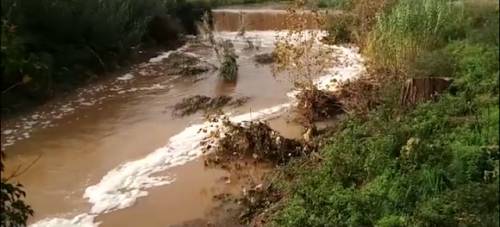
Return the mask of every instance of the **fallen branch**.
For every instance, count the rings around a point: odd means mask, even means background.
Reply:
[[[42,154],[39,154],[34,160],[23,169],[21,170],[22,165],[18,165],[16,168],[9,177],[5,178],[5,181],[8,181],[12,179],[20,176],[29,170],[42,156]]]

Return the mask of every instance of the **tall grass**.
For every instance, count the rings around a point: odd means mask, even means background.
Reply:
[[[431,68],[420,72],[429,75],[445,73],[454,78],[449,92],[442,93],[436,101],[423,102],[410,109],[401,108],[394,93],[381,92],[381,104],[372,110],[367,118],[361,118],[354,115],[340,121],[335,133],[327,138],[327,145],[320,150],[321,162],[317,164],[315,156],[298,163],[293,171],[298,177],[285,172],[280,183],[287,198],[274,216],[275,225],[281,226],[498,226],[499,200],[499,107],[499,69],[498,22],[498,0],[487,0],[475,2],[429,0],[400,0],[395,6],[379,15],[377,22],[370,34],[366,51],[377,66],[397,72],[404,72],[418,63],[420,69]],[[398,80],[390,80],[381,86],[380,91],[399,91]],[[383,72],[375,76],[386,76]]]
[[[498,79],[498,60],[494,56],[499,50],[484,43],[452,42],[446,49],[458,63],[455,68],[456,94],[444,94],[439,101],[423,103],[403,114],[396,114],[399,106],[391,105],[374,110],[366,121],[352,116],[342,122],[338,131],[328,139],[328,144],[320,153],[323,160],[312,172],[308,167],[294,171],[302,173],[292,181],[287,174],[283,182],[292,182],[288,189],[291,195],[277,215],[275,221],[278,226],[498,226],[499,198],[499,169],[498,142],[499,138]],[[389,84],[383,89],[391,89]]]
[[[460,4],[446,0],[400,0],[389,12],[379,16],[376,24],[374,28],[370,33],[367,40],[366,53],[378,67],[391,71],[405,72],[408,66],[418,55],[427,50],[439,47],[443,45],[448,41],[456,38],[462,35],[463,15],[463,9]]]

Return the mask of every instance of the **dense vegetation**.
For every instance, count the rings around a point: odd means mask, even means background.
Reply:
[[[331,19],[330,30],[333,42],[354,42],[358,44],[369,61],[370,72],[384,79],[384,84],[376,91],[381,104],[364,115],[351,115],[341,122],[319,154],[322,161],[313,165],[307,159],[292,163],[285,169],[293,171],[293,180],[282,181],[280,187],[288,193],[282,209],[274,215],[274,224],[288,226],[498,226],[499,202],[499,110],[498,106],[499,48],[499,15],[498,2],[494,0],[320,0],[318,6],[344,9],[349,12]],[[168,22],[171,35],[193,32],[193,24],[209,6],[234,3],[256,3],[264,0],[170,1],[156,0],[131,1],[127,0],[77,0],[73,1],[53,0],[2,0],[1,48],[2,112],[16,110],[18,103],[40,101],[60,90],[71,89],[76,85],[95,78],[98,72],[112,69],[128,56],[132,50],[148,44],[172,44],[176,37],[157,38],[152,27],[154,19]],[[400,105],[398,101],[400,88],[406,79],[418,77],[449,77],[453,79],[452,87],[436,101],[428,101],[409,107]],[[24,194],[20,187],[2,179],[1,191],[2,203],[2,222],[25,223],[31,209],[20,200]]]
[[[299,175],[290,182],[288,178],[279,184],[288,194],[284,207],[274,216],[274,223],[281,226],[498,226],[499,202],[499,106],[499,90],[498,86],[499,68],[498,1],[401,0],[389,2],[376,0],[380,3],[375,9],[373,25],[365,25],[369,32],[353,40],[359,43],[370,62],[370,67],[377,77],[385,77],[385,85],[380,86],[381,104],[364,116],[352,115],[343,120],[336,131],[330,136],[321,152],[322,161],[313,165],[293,164],[285,169]],[[400,86],[405,79],[415,77],[451,77],[453,82],[449,90],[436,101],[427,101],[411,107],[402,107],[398,101]],[[348,33],[342,37],[351,37],[362,24],[348,23],[342,31]]]
[[[231,4],[243,4],[264,2],[270,0],[143,0],[139,1],[121,0],[102,1],[98,0],[78,0],[74,1],[56,0],[1,0],[1,29],[2,39],[1,48],[2,114],[15,113],[24,107],[29,107],[37,104],[64,91],[71,91],[77,86],[97,78],[105,72],[126,65],[134,51],[160,45],[171,48],[179,44],[177,38],[184,33],[192,34],[196,32],[195,22],[199,20],[205,11],[212,7]]]
[[[1,49],[2,113],[15,111],[21,103],[42,101],[56,92],[71,89],[76,85],[89,80],[95,79],[100,72],[116,68],[134,51],[150,44],[175,45],[177,36],[181,33],[194,33],[194,21],[200,18],[209,5],[202,1],[184,1],[146,0],[142,1],[114,0],[105,1],[95,0],[79,0],[75,1],[49,0],[34,1],[28,0],[2,0],[2,9],[1,26],[2,38]]]

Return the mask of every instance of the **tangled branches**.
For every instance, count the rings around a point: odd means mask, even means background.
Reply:
[[[216,164],[223,160],[227,161],[250,158],[275,164],[284,164],[291,158],[307,154],[311,152],[315,149],[314,145],[300,141],[286,138],[282,136],[277,132],[269,127],[266,123],[260,121],[252,122],[233,123],[226,117],[212,118],[212,122],[221,123],[221,129],[210,135],[217,142],[214,144],[204,144],[206,150],[214,151],[214,156],[208,159],[208,162]]]
[[[202,23],[198,26],[200,31],[205,37],[205,38],[215,51],[218,60],[221,66],[219,72],[219,76],[225,80],[229,81],[233,81],[237,79],[238,71],[237,56],[235,52],[234,45],[228,40],[216,40],[214,35],[213,30],[209,23],[209,17],[206,12],[202,18]]]

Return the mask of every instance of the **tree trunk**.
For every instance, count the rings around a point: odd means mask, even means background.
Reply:
[[[431,100],[435,100],[438,95],[448,88],[452,81],[450,78],[413,78],[407,80],[404,85],[401,92],[400,99],[400,104],[402,105],[409,106],[417,104],[419,102]]]

